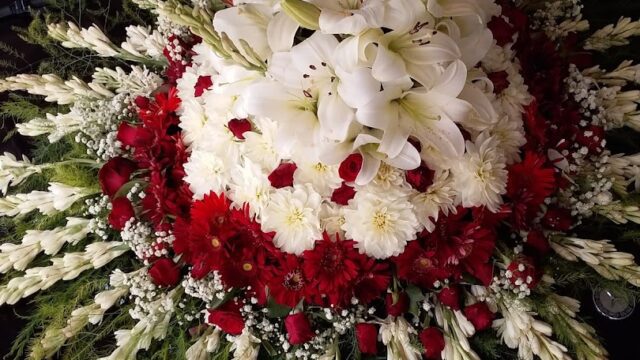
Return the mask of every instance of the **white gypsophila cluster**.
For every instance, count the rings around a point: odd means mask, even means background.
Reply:
[[[129,290],[125,287],[120,287],[114,289],[106,290],[99,293],[94,297],[94,301],[90,304],[73,310],[68,318],[65,326],[61,328],[57,327],[45,329],[43,336],[36,345],[34,352],[42,352],[43,358],[50,358],[71,338],[79,334],[87,325],[91,324],[95,325],[100,323],[103,319],[106,312],[116,304]]]
[[[120,93],[108,100],[101,100],[90,102],[76,102],[71,111],[75,111],[76,116],[82,119],[82,123],[75,137],[76,142],[84,144],[87,148],[87,154],[94,155],[99,159],[106,160],[122,153],[121,144],[116,137],[119,124],[126,119],[131,118],[135,116],[135,108],[133,103],[134,95],[126,93]]]
[[[97,192],[91,189],[86,188],[69,186],[61,183],[51,182],[48,188],[49,191],[33,191],[29,193],[23,193],[6,196],[0,199],[0,215],[12,217],[19,215],[24,215],[32,211],[37,210],[44,215],[51,215],[60,211],[66,210],[79,200]]]
[[[20,74],[15,76],[0,79],[0,92],[7,91],[15,91],[24,90],[31,94],[45,96],[45,101],[57,103],[61,105],[70,104],[80,99],[101,99],[113,96],[112,92],[99,84],[93,83],[88,84],[75,76],[71,79],[66,81],[54,74],[37,75],[33,74]]]
[[[452,360],[456,359],[467,360],[481,360],[477,353],[471,347],[468,338],[472,337],[475,333],[474,325],[465,317],[461,310],[450,310],[438,304],[435,308],[435,317],[438,325],[442,327],[445,340],[445,347],[442,353],[442,358],[446,360]]]
[[[342,5],[334,9],[316,2],[320,15],[315,33],[295,46],[292,38],[299,25],[276,4],[248,3],[221,10],[214,15],[214,27],[243,52],[245,41],[254,51],[246,57],[259,58],[268,65],[265,73],[220,57],[204,42],[193,46],[192,64],[176,83],[182,103],[178,111],[185,141],[193,153],[185,167],[190,188],[198,198],[212,191],[225,193],[236,207],[247,205],[266,231],[276,231],[276,245],[287,253],[299,253],[310,248],[324,230],[356,237],[361,252],[380,259],[400,253],[418,230],[432,229],[438,213],[452,211],[457,205],[499,207],[506,182],[506,165],[519,160],[519,148],[525,143],[521,111],[531,101],[510,45],[500,49],[492,40],[486,23],[500,9],[491,1],[457,10],[435,1],[384,2],[369,0],[344,9],[350,16],[331,17]],[[347,183],[359,192],[380,193],[376,205],[358,195],[345,206],[331,203],[332,192],[343,185],[336,168],[350,153],[362,156],[362,167],[355,181]],[[442,180],[422,198],[404,179],[404,171],[418,167],[423,160]],[[281,163],[294,163],[293,188],[275,189],[267,178]],[[505,70],[509,85],[499,94],[493,94],[494,88],[487,74]],[[238,137],[230,131],[230,120],[243,121],[248,130]],[[478,149],[478,155],[467,151],[461,130],[467,130]],[[345,215],[350,209],[371,208],[370,216]],[[369,247],[363,244],[377,236],[385,241]],[[385,214],[376,214],[375,207],[389,203]],[[195,91],[205,79],[213,85]],[[278,25],[280,31],[267,31],[267,27]],[[397,193],[403,193],[403,201],[395,202]],[[412,141],[419,140],[420,153]],[[493,139],[482,147],[485,138]]]
[[[640,99],[640,90],[623,90],[624,84],[606,86],[598,80],[585,74],[590,74],[590,72],[582,73],[572,63],[569,70],[569,76],[565,80],[568,92],[573,95],[574,100],[581,105],[581,111],[589,120],[594,125],[603,126],[606,130],[627,126],[637,130],[640,129],[640,111],[638,108],[638,102]]]
[[[618,251],[614,245],[608,240],[591,240],[572,237],[552,237],[550,240],[550,246],[559,255],[565,259],[571,261],[576,261],[581,260],[598,272],[602,277],[612,280],[624,280],[635,286],[640,286],[640,266],[636,265],[633,254]]]
[[[109,196],[105,195],[102,195],[85,200],[85,205],[86,209],[84,216],[90,216],[88,227],[89,232],[94,234],[104,240],[108,240],[110,233],[110,227],[106,217],[106,214],[111,210],[112,206]]]
[[[146,95],[152,92],[163,84],[163,80],[159,75],[151,71],[144,66],[140,66],[132,65],[129,72],[127,72],[118,66],[114,69],[106,68],[97,68],[92,76],[94,83],[100,84],[105,87],[113,90],[117,93],[126,93]]]
[[[598,30],[585,40],[585,44],[584,49],[588,50],[605,51],[611,47],[628,45],[630,42],[629,38],[640,35],[640,20],[634,21],[627,17],[621,17],[615,25],[610,24]]]
[[[206,304],[212,304],[216,301],[223,299],[228,295],[228,291],[222,281],[220,274],[216,270],[201,279],[195,279],[190,273],[186,275],[182,283],[185,293],[190,296],[201,300]]]
[[[124,274],[123,284],[129,288],[129,298],[133,300],[134,307],[128,311],[132,319],[141,320],[147,319],[153,323],[159,320],[167,313],[174,312],[176,303],[175,294],[178,288],[174,289],[170,292],[166,292],[154,284],[147,271],[141,271],[130,274]]]
[[[69,217],[65,226],[58,227],[51,230],[27,230],[24,236],[19,244],[7,243],[0,245],[0,273],[5,273],[12,268],[21,271],[25,270],[34,258],[42,252],[47,255],[53,255],[57,254],[65,243],[74,245],[86,237],[89,232],[89,220],[81,218]]]
[[[26,155],[22,155],[22,159],[18,160],[15,155],[5,151],[4,155],[0,155],[0,190],[5,196],[10,186],[17,186],[33,174],[39,173],[43,170],[52,166],[52,164],[41,164],[37,165],[32,163],[31,162]]]
[[[170,322],[175,310],[172,305],[178,298],[180,294],[180,288],[178,287],[166,293],[164,297],[149,304],[150,316],[141,318],[132,329],[120,329],[115,332],[116,342],[116,349],[108,356],[98,359],[101,360],[127,360],[135,357],[138,351],[148,349],[153,340],[158,340],[162,339],[166,336]]]
[[[126,222],[124,229],[120,233],[122,240],[129,245],[136,255],[145,265],[149,265],[149,259],[162,257],[168,255],[168,248],[173,242],[175,238],[171,233],[164,231],[155,231],[154,233],[147,223],[138,222],[134,217]]]
[[[497,332],[503,342],[511,349],[518,349],[518,358],[525,360],[533,360],[535,356],[547,360],[570,360],[566,347],[550,339],[553,333],[551,325],[535,318],[536,315],[532,310],[530,305],[526,301],[509,296],[503,296],[497,301],[497,305],[503,318],[494,320],[493,327]]]
[[[547,36],[552,40],[563,38],[572,33],[585,31],[589,29],[589,22],[582,19],[582,10],[584,6],[580,0],[560,0],[552,2],[547,2],[544,8],[537,10],[534,15],[533,28],[544,31]]]
[[[129,249],[121,242],[95,242],[86,246],[85,251],[81,252],[65,253],[63,257],[51,258],[52,265],[48,266],[31,268],[26,270],[23,276],[15,277],[11,279],[8,283],[0,287],[0,304],[14,304],[21,299],[26,297],[38,291],[47,289],[59,281],[67,281],[75,278],[85,270],[102,267],[112,260],[126,252]]]

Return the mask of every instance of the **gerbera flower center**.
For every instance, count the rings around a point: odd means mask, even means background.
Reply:
[[[253,269],[253,265],[250,263],[244,263],[242,266],[242,268],[243,270],[248,272],[252,270]]]
[[[339,265],[342,259],[342,254],[335,249],[330,249],[325,252],[323,257],[321,261],[321,266],[326,270],[334,271]]]
[[[219,248],[221,245],[220,239],[218,238],[219,237],[213,236],[210,241],[212,246],[215,248]]]
[[[290,290],[297,291],[301,290],[304,285],[304,279],[302,274],[299,270],[295,270],[286,274],[283,282],[283,286]]]
[[[433,263],[432,260],[422,256],[417,258],[414,262],[413,266],[415,271],[419,273],[423,273],[427,271],[428,269],[432,267]]]

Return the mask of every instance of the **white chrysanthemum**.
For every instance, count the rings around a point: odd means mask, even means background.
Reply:
[[[374,186],[378,187],[381,191],[385,191],[393,188],[398,191],[399,191],[403,188],[409,189],[410,187],[406,182],[404,177],[405,172],[395,167],[389,165],[385,163],[381,163],[377,173],[372,182],[367,185],[370,186]]]
[[[383,259],[400,254],[404,249],[408,241],[414,240],[420,225],[413,211],[413,206],[403,197],[391,191],[383,194],[377,194],[365,191],[359,191],[352,202],[350,207],[344,210],[345,222],[343,226],[347,238],[352,239],[356,242],[356,246],[361,252],[378,259]]]
[[[412,197],[411,202],[413,204],[415,213],[419,222],[430,232],[434,229],[440,213],[446,216],[451,212],[455,212],[457,193],[453,185],[452,179],[449,175],[449,171],[437,171],[434,176],[433,184],[424,192],[418,193]]]
[[[267,206],[264,210],[262,216],[262,227],[264,231],[275,231],[274,242],[276,246],[285,252],[299,255],[305,250],[312,249],[316,240],[321,239],[321,229],[318,215],[322,198],[307,183],[307,186],[296,185],[292,188],[279,189],[273,193]]]
[[[188,146],[198,147],[203,141],[202,138],[205,133],[203,130],[208,121],[204,108],[199,102],[194,99],[187,100],[183,100],[181,104],[182,112],[180,116],[180,126],[182,130],[183,139]]]
[[[229,176],[229,167],[225,160],[214,153],[206,151],[197,150],[192,152],[188,162],[184,166],[186,175],[184,179],[188,184],[196,199],[202,199],[204,195],[213,192],[219,193],[225,191]]]
[[[202,99],[201,97],[196,98],[195,93],[195,87],[199,78],[199,74],[198,67],[194,65],[186,69],[181,78],[177,80],[176,85],[177,91],[180,98],[182,102],[180,107],[177,112],[180,114],[186,109],[188,108],[184,102]]]
[[[466,145],[467,153],[454,165],[453,171],[456,189],[459,193],[463,207],[485,206],[490,210],[494,212],[498,210],[502,200],[500,195],[506,191],[507,172],[504,157],[498,147],[498,140],[494,137],[490,137],[485,131],[477,137],[475,143],[467,140]]]
[[[504,116],[496,123],[494,128],[491,131],[491,135],[498,139],[498,145],[506,160],[506,164],[511,164],[519,161],[520,159],[519,152],[520,154],[520,149],[526,142],[525,133],[522,121],[519,119],[515,119]]]
[[[294,160],[297,168],[294,174],[294,184],[304,184],[309,183],[321,196],[326,197],[331,196],[333,190],[338,188],[341,186],[342,180],[338,173],[338,165],[326,165],[319,161],[315,161],[310,159],[304,159],[296,157]]]
[[[277,123],[266,118],[257,118],[253,121],[259,132],[253,131],[244,133],[245,140],[244,145],[245,155],[254,162],[261,165],[265,169],[271,170],[277,167],[281,160],[281,155],[277,153],[274,147],[274,140],[277,129]]]
[[[498,95],[498,100],[504,112],[512,119],[521,119],[524,110],[524,106],[528,105],[532,100],[532,96],[528,93],[528,86],[525,84],[524,79],[520,74],[518,69],[516,69],[512,64],[506,71],[508,75],[507,79],[510,85]]]
[[[233,204],[238,207],[248,204],[250,209],[250,216],[256,216],[259,221],[261,214],[269,199],[272,188],[267,176],[260,167],[260,166],[245,158],[242,166],[235,168],[231,171],[231,180],[229,184],[230,192],[230,196],[233,200]]]

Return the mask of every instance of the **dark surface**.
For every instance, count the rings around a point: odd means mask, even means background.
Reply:
[[[588,297],[583,300],[582,315],[596,328],[599,335],[603,338],[605,346],[610,352],[612,360],[640,360],[640,347],[637,343],[640,332],[640,309],[636,310],[630,318],[620,321],[612,321],[602,316],[596,311],[592,299]],[[24,42],[10,29],[14,26],[26,26],[29,22],[29,15],[22,15],[9,18],[0,19],[0,41],[10,44],[20,50],[25,56],[26,61],[14,58],[19,68],[18,73],[35,71],[38,60],[42,58],[43,54],[38,48]],[[19,315],[28,315],[28,301],[24,301],[16,306],[6,306],[0,307],[0,357],[7,353],[13,341],[17,335],[23,323]],[[619,15],[618,9],[623,5],[628,9],[633,9],[632,13],[624,14],[636,18],[640,15],[640,1],[632,0],[621,0],[607,1],[607,7],[599,6],[598,12],[590,11],[590,5],[596,1],[586,0],[587,18],[594,19],[597,25],[616,20]],[[17,155],[28,151],[28,143],[20,137],[14,137],[6,142],[0,144],[0,153],[8,151]],[[0,139],[4,138],[6,134],[13,126],[12,122],[6,120],[0,124]],[[0,94],[0,103],[7,100],[6,94]],[[13,1],[0,0],[0,7]],[[0,58],[8,56],[0,52]]]

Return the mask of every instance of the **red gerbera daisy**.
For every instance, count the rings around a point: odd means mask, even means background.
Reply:
[[[388,263],[380,263],[371,258],[365,256],[362,260],[360,266],[361,271],[359,276],[356,280],[354,287],[354,295],[362,303],[367,304],[376,299],[384,295],[390,283],[391,278]]]
[[[289,306],[294,307],[308,294],[310,286],[309,280],[305,277],[302,264],[302,259],[294,255],[282,253],[280,260],[277,265],[270,267],[271,276],[267,283],[269,293],[277,303]]]
[[[350,300],[352,291],[351,287],[359,272],[359,265],[364,255],[359,254],[353,245],[354,241],[336,239],[336,241],[332,241],[326,231],[323,235],[323,240],[317,241],[313,250],[308,250],[303,253],[304,262],[303,268],[305,276],[309,279],[314,279],[312,300],[319,305],[324,305],[323,295],[327,297],[330,304],[337,305],[341,305]]]
[[[397,274],[399,278],[424,288],[432,288],[435,281],[449,278],[452,274],[454,269],[451,265],[441,264],[437,256],[435,249],[422,244],[422,241],[417,240],[409,243],[402,254],[392,259],[396,266]]]
[[[529,221],[535,217],[545,199],[552,194],[555,188],[555,173],[553,169],[545,167],[545,159],[541,156],[532,152],[527,152],[524,159],[521,163],[515,164],[510,166],[507,187],[507,195],[511,200],[513,204],[513,209],[514,225],[520,228],[524,228]]]

